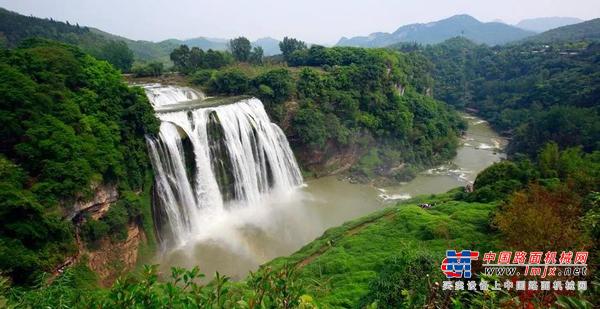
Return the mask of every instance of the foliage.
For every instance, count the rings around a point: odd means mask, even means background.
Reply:
[[[233,57],[230,53],[222,51],[215,51],[210,49],[206,52],[197,47],[192,47],[191,49],[186,45],[182,45],[172,51],[170,55],[170,59],[174,64],[174,68],[186,74],[191,73],[199,69],[217,69],[227,65],[233,62]]]
[[[129,191],[121,192],[121,198],[113,205],[109,209],[98,221],[88,217],[85,222],[81,227],[81,234],[86,241],[94,248],[98,241],[107,236],[116,241],[124,241],[127,237],[127,231],[128,223],[138,221],[140,224],[144,219],[142,208],[142,203],[140,197],[134,193]],[[148,221],[152,218],[146,218]]]
[[[296,134],[300,137],[300,141],[305,144],[315,147],[323,147],[326,141],[330,136],[331,132],[327,131],[327,117],[318,109],[310,105],[300,109],[294,117],[293,126]]]
[[[8,189],[1,192],[7,196],[2,199],[0,237],[3,252],[0,269],[10,275],[18,284],[29,283],[42,271],[49,271],[60,262],[64,255],[73,251],[71,224],[61,218],[59,214],[69,212],[64,207],[73,203],[76,197],[88,198],[93,188],[101,183],[116,183],[123,190],[138,190],[142,187],[149,164],[143,135],[158,132],[158,122],[142,90],[126,87],[119,72],[106,62],[98,61],[74,47],[38,40],[30,40],[23,43],[23,47],[12,50],[3,50],[0,56],[0,118],[7,125],[0,128],[0,150],[4,176],[1,184]]]
[[[376,278],[370,283],[368,293],[361,300],[361,307],[377,302],[377,308],[395,308],[414,307],[424,303],[428,287],[429,274],[434,272],[439,261],[421,253],[414,257],[407,254],[394,256],[385,261],[381,267]]]
[[[215,75],[217,71],[216,70],[206,69],[202,69],[194,72],[191,76],[191,83],[198,85],[204,85],[208,83]]]
[[[252,50],[251,43],[247,38],[243,37],[238,37],[238,38],[230,40],[229,44],[229,48],[235,60],[242,62],[247,62],[250,58]]]
[[[517,248],[521,250],[538,250],[543,252],[558,248],[583,249],[586,245],[587,240],[581,230],[580,219],[582,215],[581,201],[568,186],[562,185],[551,190],[538,185],[532,184],[526,190],[517,192],[511,196],[508,202],[502,206],[495,217],[494,222],[503,234],[505,242],[512,248]]]
[[[293,53],[297,51],[301,51],[307,48],[306,43],[302,41],[292,38],[290,38],[286,36],[279,44],[279,46],[284,58],[284,60],[288,61]]]
[[[260,89],[261,86],[266,86],[271,90],[270,92],[263,87],[263,93],[259,93],[260,97],[264,99],[268,103],[280,104],[290,99],[294,94],[294,90],[295,82],[291,74],[288,70],[281,68],[283,69],[273,69],[261,74],[254,79],[252,83]]]
[[[128,72],[131,70],[134,60],[134,56],[133,52],[129,49],[126,43],[122,41],[111,41],[104,45],[101,50],[100,59],[106,60],[117,68],[124,72]]]
[[[436,79],[435,97],[459,108],[469,108],[476,111],[500,131],[514,135],[508,148],[510,154],[523,153],[535,158],[539,149],[548,141],[554,141],[562,148],[580,146],[587,152],[599,149],[600,131],[599,123],[600,77],[600,64],[597,60],[600,50],[600,44],[594,42],[558,43],[527,43],[498,47],[487,47],[483,45],[476,45],[463,38],[456,38],[437,45],[418,48],[410,47],[411,52],[422,54],[434,63],[433,74]]]
[[[197,267],[192,269],[172,268],[170,278],[166,280],[160,280],[156,265],[145,266],[140,276],[133,276],[119,279],[109,290],[95,289],[86,282],[82,286],[80,278],[89,277],[81,266],[70,269],[51,284],[44,284],[32,290],[10,289],[4,288],[1,292],[10,309],[13,306],[27,307],[96,308],[260,308],[316,308],[316,305],[310,296],[304,295],[292,268],[286,267],[276,271],[266,267],[250,275],[247,283],[232,283],[229,278],[218,273],[208,284],[199,284],[204,276]]]
[[[572,191],[582,198],[591,192],[600,192],[600,151],[596,151],[590,154],[583,153],[581,148],[570,148],[560,151],[556,143],[548,143],[539,153],[536,161],[521,157],[511,161],[499,162],[489,167],[478,175],[474,185],[474,192],[467,196],[467,200],[486,202],[505,199],[513,192],[523,189],[531,182],[536,182],[553,189],[562,183],[568,185]]]
[[[15,47],[27,39],[36,37],[43,38],[79,46],[81,49],[99,59],[105,60],[109,62],[117,68],[124,72],[129,72],[133,62],[133,53],[124,41],[106,37],[94,32],[89,27],[81,27],[77,24],[73,25],[66,23],[46,19],[42,19],[31,16],[23,16],[0,8],[0,31],[5,39],[8,47]]]
[[[159,62],[149,62],[151,63],[143,64],[138,64],[134,65],[132,69],[132,73],[137,77],[158,77],[158,76],[162,75],[163,71],[164,71],[164,67],[163,63]]]
[[[402,149],[381,162],[385,166],[372,166],[381,170],[388,170],[406,161],[417,169],[447,160],[454,155],[458,144],[457,135],[466,128],[463,120],[451,109],[427,95],[431,89],[432,81],[427,72],[428,63],[422,56],[391,51],[343,47],[326,48],[321,46],[313,46],[309,49],[299,49],[293,52],[294,58],[287,61],[291,65],[295,65],[294,61],[310,66],[299,69],[280,67],[237,65],[228,67],[212,73],[201,70],[191,77],[193,81],[205,87],[209,94],[254,95],[262,100],[268,113],[277,122],[287,121],[283,126],[293,148],[305,151],[323,150],[332,145],[343,146],[355,144],[366,135],[373,136],[386,154],[392,154],[392,149]],[[400,180],[413,174],[406,168],[403,175],[397,175]],[[294,40],[283,41],[293,45],[299,45]],[[282,104],[291,101],[298,104]],[[361,143],[361,147],[367,147],[367,143]]]
[[[257,64],[259,65],[263,63],[263,60],[264,52],[263,48],[259,46],[254,46],[249,56],[248,60],[250,63]]]
[[[229,70],[217,72],[214,77],[209,80],[209,89],[212,93],[216,93],[229,95],[242,94],[247,92],[249,88],[250,80],[242,71],[234,69]]]

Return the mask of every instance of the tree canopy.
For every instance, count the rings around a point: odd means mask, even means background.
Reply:
[[[0,118],[5,125],[0,128],[0,185],[5,196],[0,201],[0,251],[0,270],[9,274],[19,283],[30,282],[40,271],[48,271],[67,253],[73,250],[71,224],[60,217],[60,213],[68,210],[77,196],[89,196],[93,188],[101,183],[115,183],[123,190],[138,190],[142,188],[149,165],[144,135],[157,133],[158,122],[143,91],[138,88],[130,88],[123,82],[120,72],[106,62],[99,61],[71,46],[40,40],[28,40],[19,49],[0,50]]]

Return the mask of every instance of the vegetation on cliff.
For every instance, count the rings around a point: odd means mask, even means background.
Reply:
[[[4,197],[0,201],[0,270],[11,276],[16,283],[30,283],[40,272],[50,271],[69,253],[74,250],[73,228],[70,222],[61,218],[69,213],[76,198],[88,199],[99,184],[108,183],[116,184],[122,193],[141,190],[149,164],[143,135],[155,133],[159,126],[143,90],[129,87],[123,82],[120,72],[106,62],[97,60],[74,47],[48,41],[27,40],[19,48],[0,51],[0,118],[4,124],[0,129],[0,183]],[[127,211],[134,217],[139,213],[126,205]],[[112,228],[123,222],[113,222]]]
[[[191,82],[204,88],[211,95],[254,95],[261,99],[272,119],[282,125],[290,142],[300,156],[301,162],[313,152],[325,152],[332,147],[341,148],[359,144],[364,155],[370,147],[376,147],[377,151],[373,153],[375,163],[365,176],[372,176],[378,170],[383,172],[406,163],[403,169],[399,169],[398,180],[405,180],[408,170],[432,165],[450,159],[455,153],[458,135],[465,129],[465,124],[455,111],[427,95],[431,91],[432,79],[427,73],[427,62],[419,55],[402,53],[381,49],[368,49],[344,47],[326,48],[318,45],[306,48],[306,44],[297,40],[287,38],[280,44],[289,65],[268,63],[258,66],[233,62],[229,60],[214,62],[208,52],[183,46],[173,51],[171,55],[177,69],[190,74]],[[374,143],[364,138],[370,136]]]

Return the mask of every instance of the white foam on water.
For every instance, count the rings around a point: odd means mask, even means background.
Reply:
[[[158,198],[156,213],[159,218],[158,232],[163,250],[185,247],[188,243],[214,236],[215,226],[232,224],[236,222],[226,223],[227,218],[240,219],[233,213],[257,213],[265,207],[270,196],[277,196],[282,199],[304,184],[299,168],[283,131],[269,119],[260,100],[253,98],[222,106],[156,114],[162,122],[158,137],[147,137],[150,155],[155,173],[155,191]],[[169,86],[161,87],[154,86],[145,89],[157,107],[190,97],[181,98],[188,90]],[[228,238],[232,244],[240,241],[233,238]]]

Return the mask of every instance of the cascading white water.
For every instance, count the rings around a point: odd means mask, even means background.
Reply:
[[[190,110],[156,113],[161,121],[159,137],[147,139],[155,175],[155,220],[163,248],[182,247],[192,236],[202,232],[202,217],[217,211],[225,211],[229,208],[260,204],[263,197],[268,193],[292,191],[303,182],[300,171],[286,138],[281,129],[269,119],[260,100],[254,98],[227,105]],[[175,86],[164,90],[154,85],[146,88],[149,98],[155,107],[181,103],[182,96],[173,94],[181,91],[172,91]]]
[[[202,93],[186,87],[168,86],[164,86],[160,84],[150,84],[143,86],[149,99],[154,108],[158,108],[186,101],[197,100],[201,100],[206,97]]]

